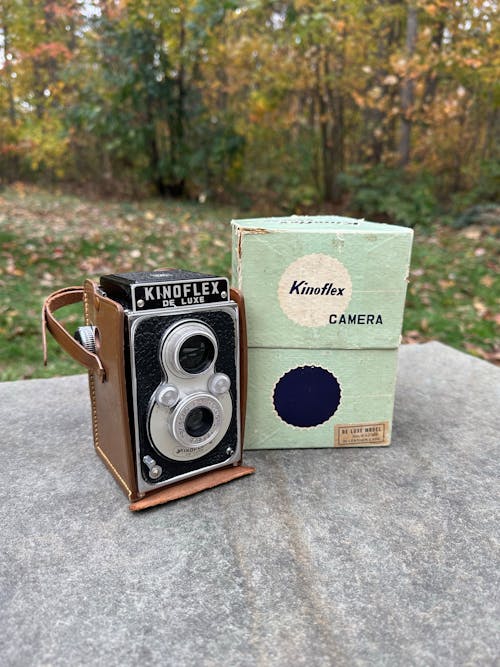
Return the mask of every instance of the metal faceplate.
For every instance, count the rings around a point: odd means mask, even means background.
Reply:
[[[171,311],[178,310],[184,307],[193,307],[202,305],[206,307],[216,303],[227,303],[229,298],[229,283],[227,278],[214,277],[161,283],[150,283],[131,285],[132,309],[137,312],[141,312],[163,309]]]
[[[143,492],[179,481],[207,471],[232,464],[236,465],[241,456],[239,401],[239,337],[237,304],[230,302],[221,306],[177,309],[174,315],[161,309],[142,314],[125,311],[128,321],[131,395],[130,399],[134,422],[134,442],[139,490]],[[198,322],[212,331],[217,342],[215,359],[208,369],[192,378],[180,377],[162,357],[162,350],[169,333],[186,321]],[[181,404],[204,397],[218,402],[221,407],[219,412],[214,401],[214,419],[217,423],[210,441],[200,445],[197,441],[183,441]],[[212,392],[220,384],[212,379],[220,374],[228,377],[229,390],[221,395]],[[173,407],[168,405],[168,397],[175,399],[176,393],[172,387],[178,391],[178,401]],[[155,479],[149,474],[154,468]],[[206,407],[212,410],[212,403]]]

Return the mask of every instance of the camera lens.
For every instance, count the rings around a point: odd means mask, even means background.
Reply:
[[[179,351],[178,358],[180,365],[185,372],[192,374],[198,374],[206,370],[211,364],[215,355],[214,345],[210,339],[203,335],[199,334],[190,337],[183,343]]]
[[[195,438],[205,435],[212,427],[214,419],[214,415],[210,409],[204,406],[200,406],[193,409],[189,412],[185,420],[185,429],[188,435]]]
[[[175,325],[167,331],[163,339],[161,351],[162,364],[168,372],[172,372],[179,377],[188,378],[210,372],[218,353],[217,339],[212,329],[202,322],[188,320]]]
[[[230,411],[225,410],[221,402],[216,397],[204,392],[196,392],[183,397],[173,410],[170,428],[171,434],[176,441],[185,447],[194,448],[200,448],[216,439],[223,424],[225,433],[228,426],[226,422],[230,415]]]
[[[153,402],[149,427],[149,431],[153,445],[165,456],[174,460],[192,460],[203,456],[218,445],[228,430],[233,418],[233,405],[229,391],[217,397],[205,391],[201,391],[182,396],[169,415],[163,405]]]

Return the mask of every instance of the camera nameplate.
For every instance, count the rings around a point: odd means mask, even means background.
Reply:
[[[148,312],[159,309],[171,311],[177,311],[184,307],[191,308],[201,306],[205,308],[209,305],[216,303],[227,303],[229,299],[229,282],[227,278],[219,277],[215,278],[206,278],[149,283],[131,284],[130,286],[133,312]]]

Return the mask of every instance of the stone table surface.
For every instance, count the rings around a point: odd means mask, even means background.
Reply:
[[[246,461],[257,467],[257,474],[153,510],[131,514],[125,497],[93,451],[86,375],[0,384],[1,555],[0,660],[1,665],[254,665],[499,665],[498,496],[500,425],[500,369],[437,343],[401,348],[392,446],[388,448],[303,450],[247,452]]]

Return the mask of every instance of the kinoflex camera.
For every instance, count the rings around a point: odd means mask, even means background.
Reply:
[[[171,269],[162,271],[102,275],[99,286],[87,279],[83,288],[68,288],[52,294],[44,304],[44,323],[64,349],[88,368],[95,449],[132,501],[131,509],[140,509],[181,497],[253,472],[253,468],[241,466],[246,374],[246,342],[243,302],[240,293],[230,289],[227,278]],[[73,339],[52,313],[59,308],[83,299],[86,325],[79,328]]]

